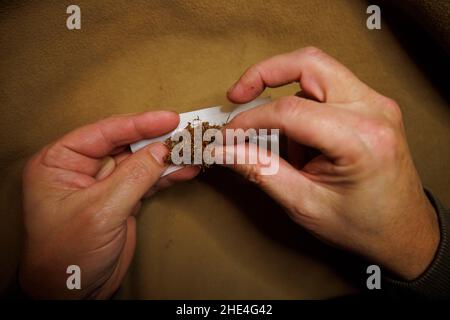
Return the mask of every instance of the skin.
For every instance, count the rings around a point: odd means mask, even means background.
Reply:
[[[394,101],[379,94],[360,81],[347,68],[316,48],[305,48],[268,59],[249,68],[228,92],[228,98],[237,104],[254,100],[267,86],[274,87],[298,81],[302,90],[301,97],[286,97],[243,113],[228,124],[226,128],[278,128],[289,138],[289,157],[280,161],[280,169],[275,175],[261,175],[262,165],[234,165],[230,167],[259,186],[284,207],[291,219],[326,242],[362,255],[403,279],[413,280],[423,273],[434,257],[440,238],[437,216],[425,195],[407,145],[400,110]],[[164,167],[162,160],[167,151],[161,144],[153,144],[132,155],[124,149],[129,143],[166,133],[178,126],[178,115],[170,112],[150,112],[141,114],[110,118],[73,131],[42,150],[29,161],[24,170],[24,217],[26,232],[25,246],[19,272],[21,287],[34,298],[108,298],[118,289],[132,260],[136,239],[136,221],[134,216],[139,209],[142,198],[174,183],[192,178],[198,173],[198,168],[189,167],[160,179]],[[66,267],[73,263],[82,268],[82,290],[66,290]],[[308,156],[310,147],[316,150],[314,156]]]
[[[114,117],[77,129],[44,148],[30,159],[24,170],[23,178],[24,200],[24,219],[26,231],[25,246],[19,272],[19,280],[26,293],[35,298],[108,298],[118,289],[132,260],[136,242],[136,222],[135,215],[139,210],[142,198],[148,197],[160,189],[195,176],[200,170],[196,167],[188,167],[160,179],[165,167],[163,160],[168,151],[164,145],[157,143],[150,145],[134,154],[126,150],[127,144],[143,139],[159,136],[176,128],[180,119],[176,113],[160,111]],[[73,264],[79,265],[82,271],[82,290],[66,290],[66,268]]]
[[[233,165],[233,169],[255,183],[282,205],[293,220],[327,243],[355,252],[382,266],[395,275],[405,280],[413,280],[423,273],[434,257],[440,238],[437,216],[426,196],[408,148],[400,108],[393,100],[379,94],[356,78],[347,68],[317,48],[310,47],[273,57],[249,68],[228,92],[228,98],[235,103],[244,103],[253,100],[267,87],[277,87],[296,81],[302,89],[300,96],[286,97],[243,113],[234,118],[227,128],[277,128],[289,138],[289,156],[287,160],[280,159],[280,169],[276,175],[261,175],[262,165]],[[307,147],[316,150],[315,156],[308,157]]]

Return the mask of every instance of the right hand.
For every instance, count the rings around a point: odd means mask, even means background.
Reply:
[[[403,279],[411,280],[419,276],[431,262],[436,251],[440,238],[437,217],[424,192],[407,145],[400,109],[394,101],[379,94],[360,81],[349,70],[332,58],[316,48],[305,48],[286,54],[279,55],[257,64],[248,69],[228,92],[228,98],[235,103],[243,103],[253,100],[267,87],[276,87],[298,80],[305,98],[286,97],[243,113],[231,121],[225,128],[279,128],[289,139],[289,161],[281,159],[278,173],[274,175],[261,175],[260,165],[233,165],[232,168],[257,184],[284,207],[292,219],[325,241],[360,254],[383,266]],[[313,158],[305,161],[303,152],[305,146],[318,150],[320,154]]]

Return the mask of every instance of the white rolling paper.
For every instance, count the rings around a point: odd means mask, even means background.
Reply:
[[[258,98],[246,104],[236,105],[231,112],[224,111],[221,106],[212,107],[196,110],[180,114],[180,122],[176,129],[164,135],[149,139],[139,141],[130,145],[130,148],[133,153],[151,143],[158,142],[162,142],[173,135],[177,132],[183,130],[188,125],[188,121],[192,123],[199,119],[204,122],[207,121],[211,124],[221,125],[228,121],[230,121],[237,115],[242,112],[263,104],[270,102],[271,98]],[[181,169],[183,166],[170,165],[161,176],[164,176]]]

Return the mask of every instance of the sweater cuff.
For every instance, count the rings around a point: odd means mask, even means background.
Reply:
[[[417,278],[411,281],[402,281],[387,277],[384,277],[385,282],[393,291],[394,296],[403,297],[435,299],[441,299],[450,297],[450,235],[450,210],[446,210],[439,201],[429,191],[425,190],[427,196],[434,208],[438,216],[440,232],[440,242],[434,258],[429,266],[424,273]]]

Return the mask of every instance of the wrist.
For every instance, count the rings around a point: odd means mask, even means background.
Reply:
[[[436,211],[428,200],[424,194],[424,200],[423,204],[417,207],[414,216],[416,220],[410,223],[410,227],[405,229],[406,236],[399,233],[399,237],[404,236],[405,240],[397,242],[396,258],[387,263],[393,273],[402,279],[407,281],[411,281],[417,278],[425,272],[432,262],[434,258],[438,248],[440,240],[440,234],[439,223]]]

